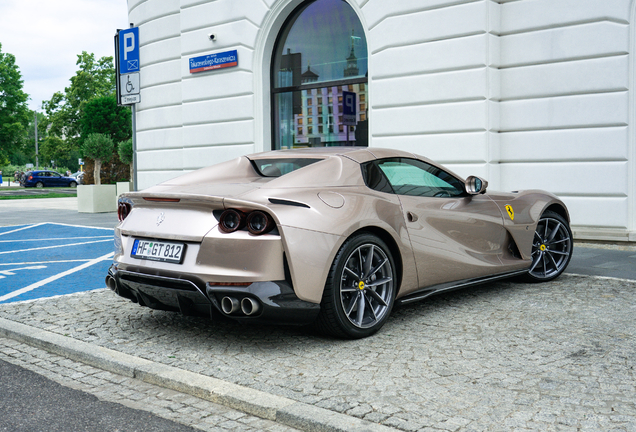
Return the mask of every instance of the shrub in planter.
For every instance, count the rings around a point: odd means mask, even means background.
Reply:
[[[101,184],[100,170],[101,171],[101,163],[110,159],[112,155],[114,146],[113,140],[107,135],[96,133],[92,133],[85,139],[81,149],[84,156],[94,160],[94,177],[96,186]]]

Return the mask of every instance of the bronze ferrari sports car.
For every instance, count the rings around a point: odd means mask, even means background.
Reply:
[[[514,276],[537,282],[553,280],[565,270],[574,249],[567,208],[559,198],[545,191],[486,192],[487,181],[471,175],[466,180],[426,158],[402,151],[375,148],[341,147],[275,151],[249,155],[192,172],[142,191],[124,194],[119,198],[119,224],[115,230],[115,255],[105,283],[119,295],[149,308],[262,323],[315,324],[323,331],[341,338],[361,338],[377,332],[385,323],[394,305],[417,301],[437,293]]]

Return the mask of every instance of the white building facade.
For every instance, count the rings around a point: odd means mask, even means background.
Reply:
[[[462,176],[478,175],[489,180],[491,190],[545,189],[558,195],[569,206],[575,238],[636,241],[636,159],[634,69],[636,3],[632,0],[314,0],[128,0],[130,22],[139,27],[141,67],[141,99],[136,113],[139,188],[145,188],[187,172],[245,154],[292,146],[353,144],[409,150],[442,163]],[[334,43],[309,38],[303,43],[303,31],[338,33],[341,26],[342,39],[330,56],[343,61],[334,70],[344,72],[326,72],[314,51],[317,45],[331,47]],[[192,73],[189,59],[235,50],[239,56],[237,66]],[[335,1],[344,4],[356,23],[342,20],[340,12],[328,24],[323,17],[315,29],[303,21],[313,6],[332,7]],[[335,101],[346,90],[356,90],[356,127],[342,125],[341,106]],[[300,72],[312,77],[301,82],[285,55],[301,53]]]

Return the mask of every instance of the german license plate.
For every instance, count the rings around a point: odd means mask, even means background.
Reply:
[[[131,253],[131,257],[136,258],[181,264],[182,262],[185,250],[185,243],[178,243],[149,240],[135,239],[133,245]]]

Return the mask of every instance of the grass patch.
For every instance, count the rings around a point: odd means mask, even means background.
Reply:
[[[60,193],[56,193],[52,192],[52,193],[41,194],[19,195],[0,195],[0,200],[5,200],[26,199],[50,198],[62,198],[73,197],[77,196],[73,194]]]

